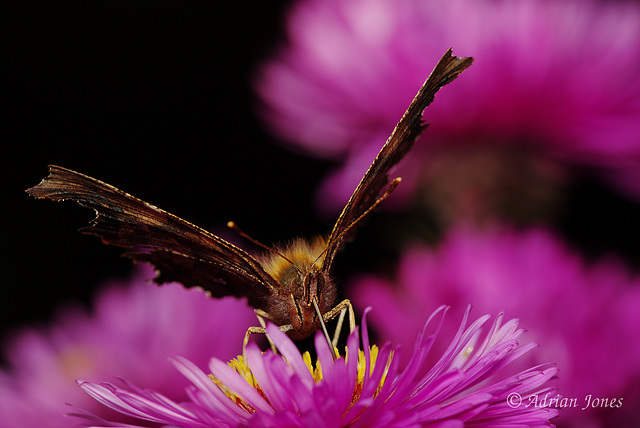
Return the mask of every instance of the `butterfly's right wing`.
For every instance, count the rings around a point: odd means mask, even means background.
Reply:
[[[246,296],[252,306],[259,307],[266,296],[278,291],[278,284],[262,267],[256,259],[241,249],[203,229],[101,181],[77,172],[57,166],[50,166],[50,174],[37,185],[26,191],[33,197],[51,199],[57,201],[70,199],[95,210],[97,216],[81,232],[99,236],[104,243],[127,248],[126,255],[134,260],[151,263],[159,272],[158,280],[162,282],[177,281],[188,287],[199,286],[209,291],[213,296],[220,297],[229,295],[239,297]]]
[[[386,142],[367,171],[346,205],[338,219],[330,235],[322,266],[322,270],[326,273],[330,272],[335,255],[346,238],[345,234],[349,229],[367,210],[371,208],[379,196],[383,188],[390,186],[388,192],[392,190],[398,182],[389,183],[389,171],[403,159],[427,125],[422,120],[423,111],[432,102],[437,91],[442,87],[453,81],[456,77],[472,64],[474,58],[453,56],[450,48],[438,62]]]

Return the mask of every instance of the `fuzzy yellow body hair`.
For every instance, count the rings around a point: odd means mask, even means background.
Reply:
[[[266,272],[280,283],[287,283],[292,271],[302,272],[303,276],[312,270],[319,271],[324,258],[323,253],[327,247],[327,241],[323,236],[318,236],[310,241],[301,238],[297,238],[292,241],[286,246],[276,246],[273,253],[266,253],[260,259],[260,263]]]

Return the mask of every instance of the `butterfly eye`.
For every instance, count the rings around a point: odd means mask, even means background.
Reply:
[[[304,294],[304,286],[303,282],[300,277],[296,277],[291,283],[291,289],[292,293],[295,298],[299,299],[303,298]],[[306,283],[306,279],[305,277],[305,281]]]

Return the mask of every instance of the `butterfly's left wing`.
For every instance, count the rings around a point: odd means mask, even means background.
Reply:
[[[278,292],[279,283],[267,274],[256,259],[238,247],[201,228],[101,181],[83,174],[58,166],[51,165],[49,176],[26,192],[37,198],[47,198],[55,201],[73,200],[96,211],[96,218],[86,227],[82,228],[81,232],[99,236],[105,244],[115,245],[127,249],[126,255],[134,260],[152,263],[159,272],[159,282],[178,281],[188,287],[198,285],[217,297],[228,296],[247,297],[250,305],[260,308],[268,296]]]
[[[450,48],[439,61],[423,85],[359,184],[339,217],[330,235],[329,240],[322,267],[322,271],[328,273],[331,268],[334,257],[344,241],[347,229],[374,204],[383,188],[389,184],[389,171],[394,166],[406,155],[427,125],[422,120],[423,111],[433,100],[436,92],[442,87],[451,82],[462,72],[472,64],[474,58],[466,57],[454,57]]]

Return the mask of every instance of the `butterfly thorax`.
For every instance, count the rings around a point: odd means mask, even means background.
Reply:
[[[289,246],[276,248],[275,252],[266,254],[260,259],[260,263],[266,272],[274,278],[280,286],[278,293],[269,296],[262,308],[278,326],[290,324],[292,328],[289,334],[293,339],[300,339],[308,336],[318,330],[321,325],[313,304],[314,299],[317,303],[322,315],[332,308],[336,299],[336,288],[328,274],[322,271],[323,253],[326,248],[326,240],[320,236],[310,241],[299,239],[294,240]]]

